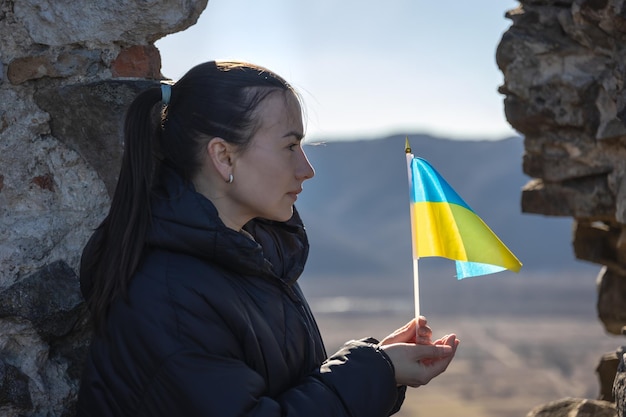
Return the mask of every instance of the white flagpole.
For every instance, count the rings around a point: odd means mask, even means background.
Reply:
[[[414,289],[415,312],[415,318],[419,318],[420,314],[420,306],[419,283],[418,260],[419,259],[415,258],[413,260],[413,267]]]
[[[415,310],[415,316],[417,319],[420,315],[419,278],[418,261],[417,250],[414,236],[413,235],[415,228],[416,218],[415,220],[411,202],[410,203],[410,214],[411,234],[413,265],[414,296]],[[411,194],[413,187],[413,178],[411,168],[411,164],[414,157],[411,150],[407,136],[405,144],[405,149],[407,165],[409,192]]]

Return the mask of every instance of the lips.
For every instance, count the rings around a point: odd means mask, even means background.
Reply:
[[[287,194],[295,200],[297,200],[298,196],[302,191],[302,188],[299,188],[299,189],[295,191],[291,191],[287,193]]]

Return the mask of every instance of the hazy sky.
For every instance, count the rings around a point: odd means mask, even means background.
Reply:
[[[196,25],[183,32],[167,36],[156,43],[162,54],[163,73],[167,78],[178,79],[195,64],[214,59],[242,59],[266,66],[286,78],[303,96],[307,114],[307,138],[315,139],[368,138],[400,133],[425,133],[448,138],[471,139],[499,139],[515,134],[504,117],[503,96],[496,91],[504,78],[495,63],[495,52],[501,37],[512,23],[504,17],[506,11],[518,7],[518,1],[502,0],[392,0],[387,1],[357,0],[210,0]]]

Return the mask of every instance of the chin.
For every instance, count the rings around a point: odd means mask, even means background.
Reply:
[[[293,206],[291,206],[288,211],[282,211],[279,215],[277,212],[277,215],[272,217],[272,220],[282,222],[286,222],[292,218],[293,214]]]

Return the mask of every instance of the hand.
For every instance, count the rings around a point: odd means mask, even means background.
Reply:
[[[384,339],[380,344],[381,346],[401,341],[405,343],[413,343],[427,345],[432,344],[432,329],[427,324],[427,319],[423,316],[419,316],[419,318],[412,320],[404,326],[398,329]],[[406,334],[411,331],[410,337],[406,340]],[[417,332],[415,329],[417,326]]]
[[[459,342],[454,334],[448,335],[430,344],[414,344],[418,337],[422,342],[430,338],[432,332],[426,324],[426,319],[421,317],[417,320],[413,320],[384,339],[381,343],[382,348],[391,360],[395,369],[396,384],[416,387],[427,384],[433,378],[445,371],[455,355]]]

